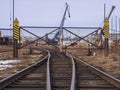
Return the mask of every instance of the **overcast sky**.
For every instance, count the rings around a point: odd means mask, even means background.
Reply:
[[[111,18],[117,16],[119,19],[120,17],[120,0],[15,0],[15,18],[19,18],[18,19],[20,23],[20,26],[30,26],[28,25],[37,26],[59,26],[64,12],[66,2],[69,4],[70,8],[71,19],[70,17],[69,19],[67,15],[66,17],[65,26],[101,26],[103,25],[104,13],[104,2],[106,5],[106,17],[111,9],[112,5],[115,5],[116,7],[113,13],[112,14]],[[0,0],[0,28],[8,28],[10,27],[10,23],[12,23],[12,20],[10,22],[10,17],[12,18],[12,1],[14,0]]]

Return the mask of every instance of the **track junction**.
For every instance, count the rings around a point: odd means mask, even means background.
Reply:
[[[10,76],[5,78],[0,81],[0,89],[3,90],[29,90],[27,89],[32,90],[119,90],[120,88],[120,80],[115,78],[108,74],[91,65],[90,65],[85,62],[81,60],[77,57],[69,53],[65,53],[57,51],[53,49],[48,49],[50,50],[46,50],[46,54],[42,59],[26,68],[19,71],[14,74],[10,75]]]

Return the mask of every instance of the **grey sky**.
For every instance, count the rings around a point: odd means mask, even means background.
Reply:
[[[65,7],[65,3],[67,2],[69,4],[70,8],[71,18],[66,17],[65,26],[102,26],[103,24],[103,20],[104,16],[103,11],[104,13],[104,3],[106,3],[106,13],[108,13],[113,5],[117,6],[116,7],[112,15],[112,17],[118,16],[120,19],[120,0],[15,0],[15,17],[18,18],[21,26],[23,25],[44,26],[59,26],[61,19],[62,18]],[[10,15],[12,18],[12,1],[14,0],[0,0],[0,28],[8,28],[10,27],[10,23],[12,23],[12,21],[10,21]]]

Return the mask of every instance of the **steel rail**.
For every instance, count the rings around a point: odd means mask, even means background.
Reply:
[[[49,52],[48,55],[47,55],[43,58],[37,62],[19,71],[15,73],[10,75],[10,76],[7,77],[2,79],[1,81],[0,79],[0,90],[5,87],[7,86],[18,79],[23,76],[27,73],[31,71],[33,69],[38,65],[43,63],[49,56]]]
[[[47,77],[46,82],[46,90],[51,90],[51,86],[50,75],[50,61],[51,55],[49,51],[48,52],[47,50],[48,54],[47,67],[47,72],[46,79]]]
[[[117,88],[120,89],[120,80],[105,72],[87,63],[82,60],[76,56],[75,56],[71,54],[73,58],[77,60],[84,65],[89,69],[91,70],[100,77],[107,81],[108,82],[113,85]]]
[[[72,77],[71,81],[70,90],[75,90],[77,88],[75,87],[76,81],[76,73],[75,62],[71,54],[67,53],[66,54],[70,59],[71,57],[72,63]]]

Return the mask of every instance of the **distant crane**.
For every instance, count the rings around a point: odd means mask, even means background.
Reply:
[[[63,28],[65,20],[65,17],[68,10],[69,19],[70,17],[70,12],[68,4],[66,2],[66,7],[63,17],[61,21],[60,28],[58,34],[59,32],[59,39],[60,51],[62,51],[63,45]]]
[[[49,41],[49,44],[58,45],[59,43],[60,47],[62,43],[63,45],[63,40],[62,42],[63,38],[63,27],[65,22],[66,12],[67,14],[67,11],[70,18],[70,13],[68,4],[66,2],[66,7],[64,13],[60,24],[59,29],[55,35],[52,39],[49,39],[47,33],[46,35],[46,39],[48,43]]]
[[[109,20],[110,16],[111,16],[113,11],[115,8],[115,6],[112,6],[112,8],[109,14],[108,15],[107,19]]]

